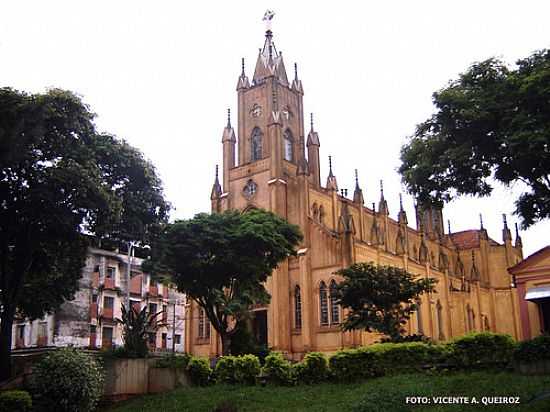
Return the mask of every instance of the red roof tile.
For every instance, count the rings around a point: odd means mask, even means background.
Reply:
[[[462,250],[467,249],[478,248],[480,245],[480,230],[467,230],[450,234],[453,243],[457,248]],[[489,244],[495,246],[500,244],[489,237]]]

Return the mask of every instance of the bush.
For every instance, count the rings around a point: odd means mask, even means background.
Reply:
[[[422,369],[424,367],[434,365],[445,360],[448,350],[444,345],[436,345],[419,342],[413,342],[409,343],[386,343],[373,345],[366,349],[370,351],[374,354],[374,372],[376,375],[383,374],[391,374]]]
[[[456,366],[460,368],[486,367],[497,366],[510,363],[515,347],[515,343],[509,335],[485,332],[473,333],[457,338],[448,344],[450,348],[451,355],[449,361]]]
[[[32,406],[32,400],[30,395],[28,392],[20,390],[9,390],[11,391],[0,392],[0,412],[27,412],[31,410]]]
[[[310,352],[304,357],[303,361],[294,367],[294,372],[298,383],[314,384],[325,381],[328,377],[329,372],[327,359],[322,353],[316,352]]]
[[[94,410],[103,392],[103,370],[92,357],[76,349],[64,348],[51,353],[38,362],[34,368],[31,385],[34,402],[38,409],[48,411],[53,410],[58,411],[85,412]]]
[[[513,358],[518,361],[531,362],[542,360],[546,360],[550,359],[550,335],[541,335],[530,340],[524,341],[519,343],[514,351]]]
[[[260,363],[258,357],[252,354],[249,354],[236,357],[235,362],[235,379],[237,383],[250,385],[255,383],[256,378],[260,373]]]
[[[431,343],[432,339],[429,337],[425,335],[421,334],[413,334],[411,335],[401,335],[397,338],[385,337],[381,339],[380,343],[403,343],[418,342]]]
[[[214,375],[216,379],[216,383],[225,383],[232,384],[236,383],[235,376],[235,356],[222,356],[217,362],[215,368]]]
[[[365,379],[379,375],[375,360],[375,352],[366,348],[361,348],[357,349],[342,350],[330,357],[329,361],[330,371],[335,380],[342,382],[351,382]]]
[[[207,359],[201,358],[192,357],[189,361],[186,369],[188,373],[190,379],[192,383],[198,386],[204,386],[208,385],[212,371],[210,367]]]
[[[280,385],[290,385],[294,384],[294,376],[292,366],[289,361],[286,360],[281,353],[276,352],[272,352],[265,358],[265,362],[262,371],[264,375],[266,375],[268,382]]]
[[[155,365],[158,368],[186,369],[191,358],[191,355],[185,353],[180,355],[174,355],[166,356],[158,360]]]

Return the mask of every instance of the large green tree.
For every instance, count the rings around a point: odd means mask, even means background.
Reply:
[[[416,131],[401,151],[402,164],[399,170],[409,191],[417,197],[421,203],[440,203],[461,195],[485,196],[491,194],[493,182],[497,181],[509,186],[516,182],[523,182],[526,189],[516,200],[514,213],[520,217],[524,228],[550,216],[550,50],[543,50],[517,62],[512,69],[500,60],[494,58],[475,64],[444,88],[432,95],[436,111],[428,120],[417,126]]]
[[[93,114],[80,98],[69,92],[55,89],[43,94],[28,94],[3,87],[0,91],[0,380],[9,377],[13,322],[16,315],[37,318],[58,308],[64,301],[73,297],[83,265],[90,235],[112,241],[146,240],[156,226],[166,221],[170,205],[164,200],[161,183],[153,167],[138,150],[111,135],[99,133],[95,127]]]
[[[213,327],[220,335],[223,353],[229,355],[232,335],[237,331],[236,326],[247,314],[252,304],[268,303],[270,297],[264,286],[264,282],[281,261],[290,256],[295,255],[295,249],[302,237],[299,228],[274,214],[263,210],[252,210],[246,213],[230,211],[219,214],[197,214],[194,218],[187,220],[180,220],[166,226],[152,250],[152,259],[144,263],[144,270],[154,273],[169,274],[179,290],[195,301],[205,312]]]
[[[340,305],[349,311],[342,326],[344,330],[364,329],[369,332],[376,331],[384,334],[395,340],[404,332],[403,326],[410,317],[411,313],[416,310],[416,302],[420,295],[434,290],[435,280],[431,278],[423,278],[415,279],[413,275],[403,269],[391,266],[378,266],[371,263],[357,263],[336,273],[345,279],[338,285],[337,294]]]

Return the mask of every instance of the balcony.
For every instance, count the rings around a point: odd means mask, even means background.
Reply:
[[[106,277],[104,280],[104,287],[105,289],[109,289],[114,290],[115,288],[115,283],[114,278],[110,278]]]
[[[48,340],[47,336],[38,336],[37,341],[37,345],[38,347],[42,347],[47,346],[48,342]]]
[[[98,288],[99,286],[99,272],[93,272],[91,276],[91,284],[92,288]]]
[[[154,285],[156,286],[149,286],[149,296],[155,297],[158,296],[158,286]]]
[[[141,297],[142,291],[142,275],[138,275],[133,277],[132,277],[130,281],[130,293],[133,294],[140,295]]]
[[[113,319],[113,308],[103,308],[103,310],[102,317],[105,319]]]
[[[91,303],[90,306],[90,319],[97,319],[98,313],[98,304],[96,303]]]

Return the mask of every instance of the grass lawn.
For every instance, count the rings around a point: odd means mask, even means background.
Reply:
[[[146,396],[119,404],[107,410],[111,412],[162,411],[200,411],[209,412],[225,401],[235,406],[239,412],[246,411],[268,412],[273,411],[335,411],[339,412],[352,411],[356,412],[379,411],[387,412],[398,411],[465,411],[478,410],[550,411],[550,399],[528,404],[533,395],[550,390],[550,376],[522,376],[507,372],[474,372],[470,373],[428,374],[411,374],[380,378],[354,384],[326,384],[292,387],[250,387],[219,385],[203,388],[186,388],[162,395]],[[475,407],[471,405],[435,405],[432,396],[451,396],[475,397],[480,403]],[[482,398],[493,396],[520,397],[521,405],[505,405],[487,406],[482,404]],[[429,405],[415,406],[405,404],[405,396],[426,396],[433,402]],[[363,408],[353,408],[360,402]]]

